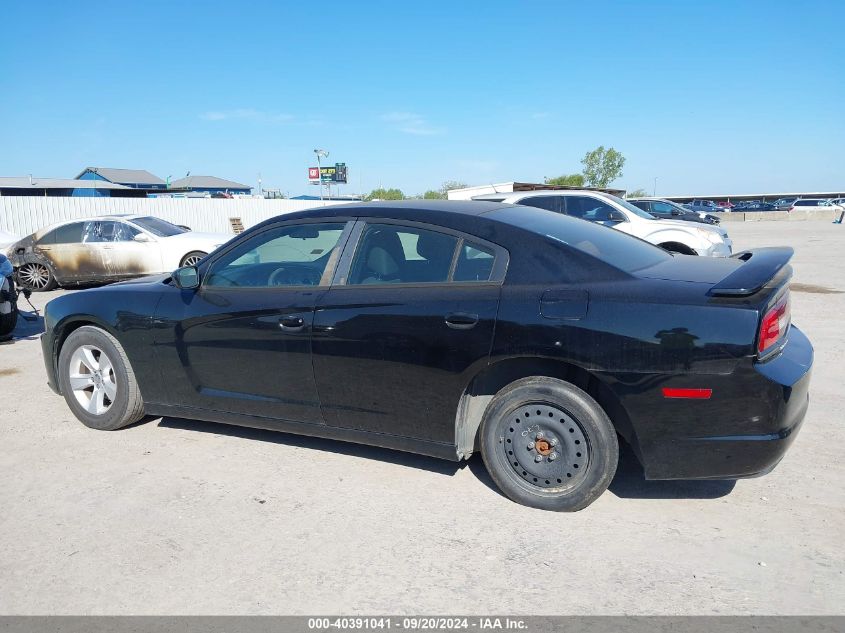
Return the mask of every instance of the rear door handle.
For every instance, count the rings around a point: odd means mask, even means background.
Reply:
[[[461,312],[455,312],[446,316],[445,321],[446,325],[450,328],[460,330],[467,330],[471,329],[477,325],[479,318],[477,314],[473,314]]]
[[[299,332],[303,330],[305,326],[305,322],[302,317],[294,316],[284,316],[279,321],[280,328],[286,332]]]

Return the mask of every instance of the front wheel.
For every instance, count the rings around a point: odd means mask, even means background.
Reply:
[[[546,377],[530,377],[513,382],[495,395],[486,412],[481,428],[481,446],[484,462],[492,478],[505,495],[516,502],[541,509],[559,511],[576,511],[587,507],[607,489],[615,473],[618,461],[618,443],[614,427],[604,411],[592,397],[570,383]]]
[[[144,416],[143,402],[136,378],[128,359],[120,343],[106,331],[92,326],[83,326],[71,333],[61,348],[58,365],[58,379],[60,390],[73,413],[86,426],[99,430],[115,430],[136,422]]]
[[[191,266],[196,266],[205,256],[206,258],[207,253],[200,251],[192,251],[185,255],[182,259],[180,263],[180,267]]]

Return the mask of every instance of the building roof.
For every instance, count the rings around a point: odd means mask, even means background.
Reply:
[[[114,183],[125,183],[140,184],[159,185],[166,184],[163,180],[151,173],[145,170],[141,170],[99,167],[87,167],[75,178],[79,179],[88,171],[93,172]]]
[[[91,180],[62,179],[58,178],[41,178],[35,177],[24,176],[20,177],[0,177],[0,188],[29,189],[111,189],[127,190],[131,188],[111,182]]]
[[[175,189],[195,189],[199,188],[210,189],[244,189],[251,190],[251,186],[212,176],[193,175],[188,177],[177,180],[171,183],[171,187]]]

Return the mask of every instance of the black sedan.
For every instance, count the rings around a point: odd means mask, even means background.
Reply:
[[[116,430],[148,415],[184,417],[365,443],[459,461],[479,450],[494,481],[513,500],[546,510],[577,510],[590,504],[608,487],[617,466],[619,436],[632,447],[649,479],[732,478],[760,475],[774,467],[794,438],[807,408],[812,345],[789,320],[790,248],[758,249],[725,259],[678,256],[610,228],[535,208],[494,202],[416,202],[335,206],[280,216],[242,233],[200,263],[165,275],[67,294],[48,303],[42,344],[49,382],[83,423],[95,429]]]

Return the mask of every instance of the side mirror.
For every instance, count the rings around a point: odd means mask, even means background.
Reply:
[[[608,221],[613,222],[623,222],[627,221],[625,214],[618,210],[613,210],[609,211],[608,217]]]
[[[147,234],[143,233],[139,233],[133,237],[134,241],[141,243],[146,243],[151,241],[149,236]]]
[[[171,275],[176,286],[181,289],[194,289],[198,287],[200,279],[197,268],[193,266],[187,266],[178,269]]]

